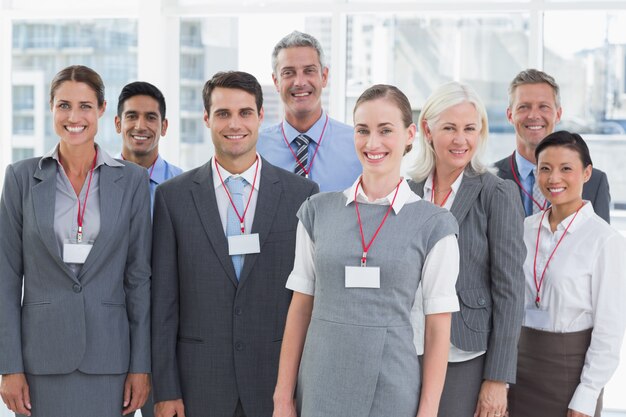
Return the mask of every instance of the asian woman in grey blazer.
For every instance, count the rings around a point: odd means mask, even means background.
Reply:
[[[149,391],[150,353],[150,259],[151,237],[149,189],[146,170],[133,164],[114,160],[95,143],[99,119],[105,111],[104,86],[99,75],[85,66],[71,66],[60,71],[51,82],[50,99],[54,128],[60,142],[45,156],[17,162],[7,167],[0,205],[0,372],[2,376],[0,393],[5,404],[19,416],[50,417],[77,417],[82,416],[113,417],[132,413],[143,404]]]
[[[438,417],[496,417],[504,415],[507,409],[507,383],[515,382],[517,347],[523,312],[524,278],[522,267],[526,252],[523,240],[523,226],[524,214],[519,203],[519,194],[514,182],[503,180],[488,172],[480,160],[488,134],[488,123],[485,108],[477,93],[471,87],[451,81],[435,90],[423,106],[419,121],[419,153],[417,163],[410,174],[414,181],[411,188],[423,198],[451,211],[459,225],[460,268],[456,288],[460,303],[460,311],[452,314],[451,346],[445,384]]]

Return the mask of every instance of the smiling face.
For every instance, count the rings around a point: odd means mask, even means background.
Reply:
[[[255,96],[242,89],[217,87],[212,91],[211,98],[210,115],[205,109],[204,118],[205,123],[210,129],[216,157],[220,164],[232,173],[237,173],[234,167],[242,167],[246,168],[252,165],[256,159],[256,145],[258,134],[263,118],[263,108],[259,112],[256,105]]]
[[[168,126],[167,119],[163,120],[160,113],[158,101],[151,97],[146,95],[138,95],[128,98],[124,103],[121,117],[115,116],[115,122],[117,133],[122,134],[123,142],[123,155],[129,159],[131,155],[137,157],[149,157],[148,159],[153,160],[157,158],[158,154],[158,145],[160,137],[165,135]]]
[[[413,123],[409,127],[405,127],[400,109],[390,99],[380,98],[364,102],[358,105],[354,112],[355,148],[359,159],[363,167],[363,176],[369,175],[377,177],[386,177],[394,178],[399,176],[401,162],[406,148],[414,141],[416,127]]]
[[[554,131],[556,125],[560,120],[562,109],[557,105],[553,88],[548,83],[538,83],[534,84],[521,84],[513,91],[511,104],[507,111],[507,117],[509,121],[515,128],[517,149],[528,161],[535,162],[534,150],[541,140]]]
[[[56,89],[54,95],[51,105],[51,109],[53,116],[53,121],[55,132],[65,146],[79,146],[87,144],[92,146],[98,129],[98,120],[103,114],[106,107],[106,102],[99,108],[97,102],[97,98],[96,94],[91,87],[84,83],[72,81],[65,81]]]
[[[583,163],[581,159],[580,154],[576,151],[564,146],[550,146],[542,150],[538,157],[537,180],[541,191],[554,207],[566,213],[572,213],[580,207],[582,203],[582,192],[584,183],[588,181],[592,172],[592,166],[583,167]]]
[[[292,125],[296,124],[296,120],[309,119],[315,121],[321,116],[321,97],[323,88],[327,86],[328,74],[328,68],[322,68],[317,51],[311,47],[291,47],[282,49],[278,54],[275,72],[272,76],[274,83],[284,105],[287,119]]]
[[[422,120],[422,128],[427,141],[432,143],[436,159],[435,164],[438,172],[446,175],[458,171],[463,171],[470,162],[475,153],[481,139],[480,134],[481,126],[479,114],[474,105],[468,102],[464,102],[448,108],[442,112],[436,120],[429,125],[427,120]]]

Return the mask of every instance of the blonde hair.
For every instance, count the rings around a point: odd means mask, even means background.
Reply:
[[[488,134],[488,118],[484,104],[474,89],[467,85],[453,81],[440,86],[428,97],[421,111],[417,125],[419,129],[417,142],[418,154],[415,165],[409,170],[408,175],[415,181],[419,182],[427,178],[435,166],[436,157],[433,146],[427,139],[423,127],[423,121],[425,120],[431,131],[439,120],[440,115],[449,108],[462,103],[472,103],[478,112],[480,126],[479,139],[477,148],[466,170],[477,174],[484,173],[488,168],[480,161],[485,151]]]

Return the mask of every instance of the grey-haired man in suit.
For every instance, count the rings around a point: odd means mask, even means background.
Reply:
[[[155,196],[154,219],[152,301],[153,380],[156,417],[197,417],[209,415],[231,417],[266,417],[272,415],[272,400],[285,321],[291,295],[284,285],[293,265],[297,220],[296,213],[302,202],[319,190],[315,183],[271,165],[256,154],[256,142],[263,115],[261,86],[252,75],[242,72],[216,73],[203,89],[205,125],[210,129],[216,155],[206,164],[179,176],[158,187]]]
[[[555,127],[561,118],[562,110],[560,99],[560,89],[554,78],[544,72],[534,69],[526,69],[518,74],[511,82],[509,88],[509,106],[507,110],[507,117],[510,123],[514,126],[516,135],[516,150],[510,155],[498,161],[494,165],[498,169],[497,176],[515,181],[520,191],[521,201],[527,217],[545,208],[547,203],[535,185],[533,168],[536,168],[535,150],[540,141],[549,134],[555,131]],[[592,203],[595,212],[606,221],[610,223],[610,199],[609,186],[606,174],[600,170],[593,167],[592,176],[583,186],[583,199],[588,200]]]

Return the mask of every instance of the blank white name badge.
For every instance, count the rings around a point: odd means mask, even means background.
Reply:
[[[253,234],[246,234],[230,236],[228,237],[228,241],[229,255],[240,255],[247,254],[260,253],[260,245],[258,232]]]
[[[345,266],[345,288],[380,288],[380,267]]]
[[[93,246],[92,244],[83,244],[71,243],[65,242],[63,246],[63,261],[66,263],[79,264],[83,264],[87,258]]]
[[[534,306],[530,307],[527,307],[525,311],[524,326],[541,329],[550,329],[550,316],[549,311],[539,309]]]

